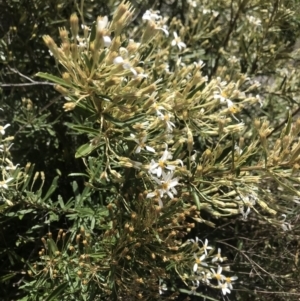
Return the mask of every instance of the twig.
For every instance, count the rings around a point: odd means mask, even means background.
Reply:
[[[48,82],[32,82],[30,83],[20,83],[4,84],[0,84],[1,89],[2,88],[19,87],[27,86],[42,85],[47,85],[54,86],[55,84]]]
[[[29,83],[17,83],[1,84],[0,82],[0,87],[2,88],[19,87],[29,86],[40,85],[48,85],[52,86],[56,85],[54,83],[46,82],[38,82],[33,80],[29,77],[23,74],[19,71],[16,69],[12,68],[9,66],[7,66],[9,70],[15,73],[29,81],[31,82]]]

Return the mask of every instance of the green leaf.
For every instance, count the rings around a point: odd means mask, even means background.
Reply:
[[[56,244],[52,238],[48,238],[47,241],[48,249],[50,253],[51,251],[51,254],[55,255],[55,252],[58,251],[57,245]]]
[[[88,127],[79,125],[75,125],[71,123],[63,123],[66,125],[70,128],[77,131],[77,132],[85,134],[90,134],[97,135],[99,134],[99,130],[95,129],[91,127]]]
[[[0,282],[4,282],[10,279],[16,275],[16,273],[9,273],[11,274],[7,274],[5,275],[0,277]]]
[[[69,87],[69,88],[73,88],[72,84],[68,83],[61,78],[55,76],[47,73],[45,73],[39,72],[35,75],[44,79],[46,79],[54,83],[56,83],[62,86]]]
[[[51,185],[45,196],[42,200],[42,202],[44,202],[53,194],[57,187],[57,184],[59,176],[56,176],[53,180]]]
[[[52,301],[57,300],[56,297],[59,297],[59,300],[63,300],[62,299],[61,297],[63,293],[68,286],[68,282],[64,282],[55,289],[52,292],[46,299],[45,301]]]
[[[94,150],[99,147],[97,146],[99,145],[93,145],[90,143],[86,143],[88,144],[81,145],[77,150],[75,154],[75,158],[78,158],[83,157],[88,155]]]
[[[124,121],[118,120],[107,114],[103,114],[105,118],[106,119],[115,125],[119,127],[129,126],[130,125],[140,121],[144,120],[145,116],[146,115],[142,114],[137,115],[130,119]]]

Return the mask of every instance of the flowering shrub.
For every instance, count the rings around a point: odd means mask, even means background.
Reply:
[[[265,277],[269,273],[248,255],[244,245],[249,245],[254,231],[260,236],[271,229],[280,236],[281,244],[286,233],[295,232],[288,238],[291,245],[298,232],[294,224],[297,219],[299,198],[298,186],[300,151],[299,137],[300,121],[294,118],[298,111],[296,90],[298,77],[291,65],[299,53],[295,49],[289,56],[289,60],[277,61],[289,45],[279,44],[281,23],[288,20],[296,27],[293,11],[288,8],[288,2],[274,8],[272,2],[248,1],[221,2],[216,6],[204,1],[186,1],[188,12],[183,19],[165,17],[159,11],[147,10],[137,18],[140,25],[131,23],[136,13],[130,2],[120,2],[112,16],[101,16],[88,26],[73,13],[70,18],[70,32],[64,27],[59,28],[60,44],[47,34],[43,38],[61,73],[61,77],[40,71],[37,76],[55,84],[54,88],[64,97],[63,107],[70,118],[66,125],[74,137],[82,137],[83,141],[74,154],[84,165],[84,171],[71,173],[74,197],[65,201],[59,194],[56,201],[49,198],[58,186],[56,177],[47,193],[43,196],[42,184],[39,190],[34,190],[35,181],[39,174],[43,182],[44,174],[40,173],[26,181],[26,173],[4,158],[14,174],[3,174],[2,190],[14,184],[19,191],[19,182],[33,181],[29,194],[26,187],[20,192],[33,198],[26,202],[29,208],[49,208],[46,222],[49,226],[61,216],[66,218],[68,227],[60,227],[54,239],[52,231],[42,236],[38,259],[27,263],[28,279],[21,286],[27,300],[173,300],[181,294],[216,300],[221,297],[235,294],[237,300],[244,300],[253,287],[247,286],[251,277]],[[284,113],[274,102],[284,98],[293,99]],[[264,250],[273,247],[267,239],[258,256],[265,257]],[[275,282],[284,277],[278,274],[269,276]],[[269,268],[278,268],[277,258]],[[84,188],[77,183],[84,178]],[[264,225],[265,229],[257,229],[258,225]],[[5,135],[5,125],[0,132]],[[14,205],[6,200],[6,206]]]

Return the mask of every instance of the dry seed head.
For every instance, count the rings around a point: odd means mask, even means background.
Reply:
[[[240,137],[239,140],[239,148],[242,149],[243,149],[244,145],[244,139],[245,141],[244,137]]]
[[[70,20],[71,32],[74,40],[76,40],[77,36],[78,36],[79,28],[79,24],[78,20],[79,21],[77,16],[76,13],[73,13],[70,18]]]
[[[68,95],[68,90],[60,85],[56,85],[55,84],[54,89],[60,93],[65,96]]]
[[[81,235],[79,234],[77,235],[76,236],[76,243],[79,243],[80,241]]]
[[[56,58],[60,57],[59,56],[58,48],[56,44],[52,38],[48,35],[44,35],[43,38],[44,41],[47,46],[54,56]]]
[[[126,12],[127,14],[127,12],[130,7],[130,5],[124,1],[118,6],[118,7],[115,13],[113,18],[113,22],[119,21],[124,15]]]
[[[298,173],[300,166],[298,163],[295,163],[292,168],[292,174],[294,174]]]
[[[78,57],[78,49],[77,44],[73,43],[71,45],[71,51],[72,57],[74,61],[77,61]]]
[[[285,149],[289,146],[290,142],[290,137],[287,135],[285,135],[282,139],[282,148]]]
[[[138,215],[134,212],[132,212],[131,217],[131,219],[135,220],[137,216]]]
[[[88,244],[87,240],[83,240],[82,244],[83,242],[83,245],[87,246]]]
[[[77,274],[79,277],[82,277],[82,272],[80,271],[78,271]]]
[[[155,23],[153,21],[149,20],[143,34],[142,39],[142,43],[145,44],[149,43],[155,36],[157,33],[157,27]]]
[[[59,34],[62,41],[63,42],[69,42],[68,33],[68,32],[65,27],[61,27],[63,28],[59,28]]]
[[[65,42],[63,44],[62,42],[61,48],[65,57],[69,57],[70,53],[70,44]]]
[[[69,73],[65,72],[62,74],[62,78],[67,82],[70,83],[71,81],[71,77]]]
[[[206,149],[205,152],[205,156],[209,158],[211,157],[212,153],[210,149]]]
[[[254,122],[254,126],[257,130],[260,129],[261,125],[261,121],[259,119],[255,119]]]
[[[76,105],[76,103],[72,102],[68,102],[63,105],[63,109],[66,111],[70,111],[75,109]]]

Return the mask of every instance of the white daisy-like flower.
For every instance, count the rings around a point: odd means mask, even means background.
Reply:
[[[155,153],[155,152],[154,148],[151,147],[146,145],[145,143],[147,140],[147,136],[142,137],[141,139],[137,139],[135,135],[133,134],[131,134],[131,137],[133,137],[135,142],[138,144],[137,149],[136,147],[135,153],[140,153],[142,149],[145,149],[150,152]]]
[[[206,256],[207,254],[207,250],[214,249],[210,246],[208,246],[208,241],[206,238],[204,243],[201,241],[203,243],[203,247],[205,254]]]
[[[197,61],[199,62],[193,62],[193,63],[195,66],[200,68],[201,70],[205,65],[205,63],[201,60]]]
[[[221,284],[221,281],[226,277],[220,273],[222,273],[222,267],[220,266],[219,265],[216,273],[215,270],[211,268],[212,274],[213,272],[212,276],[217,280],[219,285]]]
[[[131,66],[129,62],[125,61],[121,56],[117,56],[113,61],[114,64],[117,65],[122,65],[123,69],[128,70],[129,70],[134,74],[132,75],[136,76],[138,75],[135,69]]]
[[[188,239],[188,242],[192,242],[193,244],[198,246],[199,241],[201,241],[196,235],[195,240],[193,239]]]
[[[7,170],[12,170],[12,171],[16,170],[16,169],[19,165],[20,164],[14,165],[13,164],[7,157],[5,160],[8,164],[5,168]]]
[[[172,200],[174,197],[174,195],[177,195],[177,191],[175,187],[176,186],[179,184],[179,177],[173,178],[174,174],[172,171],[166,174],[163,170],[162,175],[162,180],[157,179],[159,178],[153,177],[153,178],[160,186],[160,188],[158,190],[160,194],[160,195],[162,198],[164,194],[167,194]]]
[[[5,135],[5,129],[9,127],[10,125],[11,124],[7,124],[4,126],[0,126],[0,131],[1,135]]]
[[[237,276],[234,276],[230,277],[226,277],[224,278],[224,282],[227,283],[228,288],[231,290],[233,289],[232,282],[237,280],[238,278]]]
[[[159,294],[162,295],[164,291],[167,291],[168,289],[165,283],[164,284],[162,279],[159,279]]]
[[[0,181],[0,188],[8,189],[8,185],[6,185],[14,179],[11,177],[3,181]]]
[[[171,43],[172,46],[177,46],[179,50],[180,51],[185,48],[186,48],[186,44],[180,40],[182,39],[176,34],[178,33],[174,31],[173,33],[174,37],[174,38]]]
[[[166,144],[166,148],[161,158],[156,162],[152,159],[150,164],[149,171],[150,173],[155,174],[156,174],[158,178],[161,177],[163,170],[166,169],[171,171],[175,170],[176,166],[174,165],[168,165],[167,160],[172,159],[172,155],[168,150],[168,148]]]
[[[244,210],[246,208],[243,206],[242,205],[239,209],[239,210],[242,215],[243,220],[247,220],[247,218],[251,210],[250,207],[247,207],[246,213]]]
[[[108,36],[103,36],[103,42],[105,47],[109,47],[110,46],[112,42],[110,37]]]
[[[223,262],[224,259],[222,258],[221,254],[221,250],[222,249],[218,248],[218,252],[214,258],[213,256],[212,263],[219,261],[219,262]]]
[[[212,279],[212,276],[210,272],[207,273],[203,271],[200,273],[202,274],[202,278],[201,281],[208,285],[210,284],[210,280]]]
[[[97,30],[102,30],[106,28],[108,24],[108,17],[106,16],[102,17],[99,17],[97,21]]]
[[[157,30],[160,30],[164,32],[167,37],[169,36],[169,34],[168,27],[165,25],[162,26],[164,27],[156,27]]]
[[[143,20],[154,21],[160,20],[163,18],[158,14],[161,12],[157,11],[153,11],[147,10],[146,11],[143,15],[142,18]]]
[[[174,123],[170,121],[171,117],[171,114],[168,113],[164,114],[158,111],[157,114],[158,112],[158,118],[163,121],[165,122],[166,127],[166,131],[168,132],[172,132],[173,130],[174,127],[175,129],[175,125]]]
[[[200,265],[208,267],[206,266],[208,266],[207,263],[204,262],[204,261],[206,257],[206,255],[204,254],[199,257],[194,253],[195,262],[193,267],[193,271],[196,272],[197,272],[199,264]]]
[[[160,191],[158,190],[154,190],[156,191],[151,192],[146,195],[146,198],[152,198],[156,199],[159,205],[159,207],[163,208],[161,207],[163,207],[163,203],[161,198]]]
[[[229,288],[227,283],[225,281],[224,283],[220,283],[219,286],[219,287],[222,291],[223,295],[230,294],[231,292]]]

